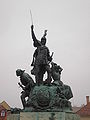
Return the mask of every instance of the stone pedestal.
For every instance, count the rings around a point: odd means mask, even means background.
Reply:
[[[20,120],[20,114],[10,114],[7,116],[7,120]]]
[[[20,115],[20,120],[80,120],[80,118],[77,114],[70,112],[21,112]]]

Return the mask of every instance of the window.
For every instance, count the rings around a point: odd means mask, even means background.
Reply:
[[[5,117],[5,111],[3,109],[1,112],[1,117]]]

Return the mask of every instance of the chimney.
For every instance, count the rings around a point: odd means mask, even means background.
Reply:
[[[86,101],[88,105],[89,102],[89,96],[86,96]]]

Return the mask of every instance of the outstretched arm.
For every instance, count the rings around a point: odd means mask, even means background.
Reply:
[[[35,26],[31,25],[31,33],[33,41],[37,40],[33,29],[34,27]]]
[[[33,29],[34,27],[35,26],[31,25],[31,33],[34,44],[34,47],[37,47],[41,45],[40,41],[39,40],[38,41],[36,37]]]

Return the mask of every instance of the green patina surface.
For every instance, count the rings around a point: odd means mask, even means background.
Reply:
[[[70,112],[22,112],[19,114],[13,114],[8,116],[7,119],[8,120],[80,120],[80,118],[77,114]]]

